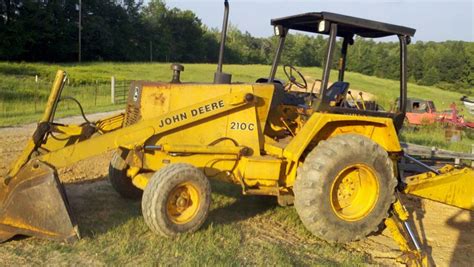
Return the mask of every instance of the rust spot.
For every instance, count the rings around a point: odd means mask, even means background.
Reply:
[[[154,100],[155,98],[155,103],[159,103],[159,104],[163,105],[166,99],[166,98],[163,93],[157,93],[159,94],[155,95]]]

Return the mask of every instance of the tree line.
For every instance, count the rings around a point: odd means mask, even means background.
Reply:
[[[82,0],[81,11],[82,39],[82,61],[149,61],[172,62],[217,62],[220,29],[209,28],[191,11],[167,7],[163,0],[153,0],[145,5],[142,0]],[[79,43],[78,42],[79,0],[0,0],[0,60],[18,61],[73,62],[78,60]],[[410,81],[425,85],[436,85],[443,88],[471,94],[474,83],[474,43],[458,41],[434,42],[419,42],[409,45],[409,75]],[[347,67],[350,71],[392,79],[398,79],[399,65],[398,42],[378,42],[357,38],[354,45],[349,48]],[[257,38],[230,25],[226,47],[225,62],[235,64],[271,64],[277,41],[275,37]],[[285,50],[282,56],[282,63],[304,66],[321,66],[326,52],[326,40],[321,36],[311,36],[303,34],[293,34],[288,37]]]

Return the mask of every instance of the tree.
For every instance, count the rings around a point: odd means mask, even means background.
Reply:
[[[423,79],[421,80],[421,84],[424,85],[433,85],[439,82],[440,80],[440,74],[437,68],[433,66],[429,68],[428,68],[427,72],[426,70]]]
[[[105,60],[114,61],[148,61],[152,57],[154,61],[169,62],[217,62],[220,34],[220,29],[208,29],[193,12],[175,8],[169,9],[163,0],[151,0],[145,6],[142,0],[82,0],[83,42],[83,59],[87,61]],[[15,60],[59,62],[76,61],[78,52],[78,12],[76,8],[77,0],[0,0],[0,60]],[[419,42],[408,46],[408,73],[410,81],[425,84],[441,86],[449,90],[472,91],[474,84],[474,43],[457,41],[435,42]],[[399,44],[395,42],[376,42],[362,38],[356,37],[354,45],[348,47],[347,70],[390,79],[399,79]],[[229,25],[225,62],[239,64],[271,64],[279,37],[257,38],[247,32],[243,32],[233,25]],[[326,57],[327,39],[321,35],[297,34],[288,34],[280,63],[301,66],[316,66],[321,67]],[[336,68],[342,43],[340,39],[336,44],[336,51],[331,67]]]

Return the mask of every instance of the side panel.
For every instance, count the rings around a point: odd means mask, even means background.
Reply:
[[[149,84],[144,84],[141,102],[142,119],[146,119],[154,113],[161,113],[178,109],[191,103],[200,101],[214,97],[218,93],[225,93],[246,92],[253,93],[256,97],[255,105],[246,106],[222,113],[195,123],[178,128],[163,135],[156,135],[146,141],[145,146],[156,146],[171,145],[196,146],[235,147],[234,142],[241,146],[249,148],[245,156],[259,156],[264,145],[263,128],[265,124],[273,94],[274,86],[265,84],[261,85],[236,84],[228,85],[188,84],[172,84],[168,86]],[[208,154],[190,153],[170,153],[163,151],[144,150],[143,159],[143,165],[136,167],[149,171],[158,170],[167,164],[179,162],[187,162],[203,170],[207,176],[223,179],[229,179],[239,183],[239,176],[236,171],[234,177],[229,177],[226,172],[239,169],[236,165],[237,155]],[[202,107],[201,111],[198,108],[196,112],[206,112],[206,107]]]

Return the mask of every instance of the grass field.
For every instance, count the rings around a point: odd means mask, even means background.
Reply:
[[[150,80],[167,81],[171,79],[171,71],[168,63],[93,63],[77,65],[67,64],[56,65],[52,64],[8,63],[2,62],[0,66],[0,92],[13,91],[17,94],[17,98],[12,97],[4,100],[12,99],[31,104],[33,101],[29,98],[33,95],[35,75],[38,75],[41,81],[49,82],[53,79],[57,69],[65,69],[69,74],[71,87],[82,85],[89,85],[93,88],[95,82],[102,84],[109,82],[112,75],[118,80]],[[351,83],[351,88],[359,89],[376,95],[378,100],[384,107],[388,108],[393,104],[395,99],[398,95],[399,85],[398,81],[384,79],[348,72],[345,79]],[[448,109],[450,104],[455,101],[459,102],[461,95],[454,92],[441,90],[439,88],[409,84],[408,97],[428,98],[434,100],[439,110]],[[233,82],[253,82],[258,78],[268,76],[270,66],[260,65],[225,65],[224,71],[233,74]],[[211,82],[216,68],[215,64],[186,64],[182,78],[183,82]],[[310,77],[321,78],[321,68],[301,68],[302,73]],[[48,94],[49,87],[41,86],[42,94]],[[285,78],[281,67],[276,77]],[[336,80],[336,71],[332,71],[332,80]],[[72,94],[84,94],[81,92],[68,92]],[[23,86],[18,87],[19,83]]]
[[[167,81],[171,79],[170,63],[87,63],[78,65],[72,64],[50,64],[12,63],[0,62],[0,126],[21,124],[38,120],[48,96],[51,83],[56,71],[61,68],[69,73],[69,84],[65,90],[64,95],[71,95],[79,99],[84,106],[86,113],[122,109],[123,105],[112,105],[110,99],[110,89],[109,84],[111,76],[115,76],[118,82],[134,80],[148,80]],[[398,94],[399,86],[398,81],[384,79],[348,72],[345,79],[351,83],[351,87],[376,95],[378,102],[387,109],[391,108]],[[465,136],[461,142],[453,143],[446,143],[444,139],[444,130],[439,127],[404,132],[402,140],[459,151],[469,151],[474,140]],[[409,84],[408,89],[408,96],[421,98],[432,99],[439,110],[448,109],[451,103],[456,102],[459,106],[461,94],[432,87]],[[260,65],[224,65],[224,71],[233,74],[233,82],[254,82],[257,78],[268,76],[270,66]],[[181,77],[184,82],[211,82],[216,68],[215,64],[185,64],[185,70]],[[72,102],[61,103],[59,110],[59,116],[78,114],[78,110]],[[301,68],[302,73],[306,76],[317,78],[321,77],[321,68]],[[276,77],[285,78],[281,67]],[[463,112],[467,119],[474,120],[474,116]],[[40,86],[35,83],[35,75],[39,76]],[[332,71],[332,80],[336,80],[336,72]],[[36,113],[33,106],[36,101]]]

